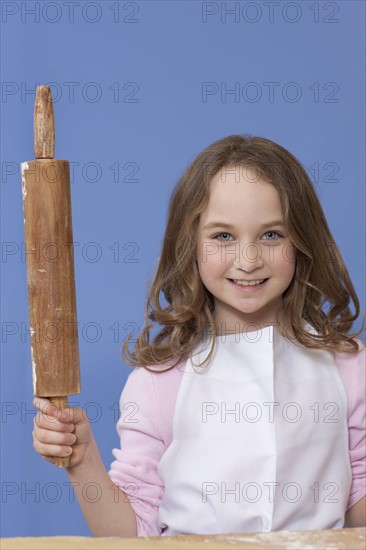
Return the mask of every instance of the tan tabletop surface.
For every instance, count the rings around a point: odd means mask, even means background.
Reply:
[[[173,537],[138,537],[134,538],[61,536],[57,537],[32,537],[0,538],[0,550],[122,550],[155,550],[159,549],[190,550],[233,550],[240,549],[247,550],[276,549],[297,550],[301,549],[316,550],[333,550],[337,549],[348,550],[366,550],[366,528],[353,528],[351,529],[336,529],[312,531],[280,531],[267,533],[211,535],[181,535]]]

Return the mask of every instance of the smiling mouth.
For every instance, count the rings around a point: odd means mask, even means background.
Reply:
[[[239,286],[249,287],[250,286],[259,286],[265,283],[268,279],[269,278],[267,278],[263,279],[250,281],[243,281],[231,279],[227,279],[230,281],[235,284]]]

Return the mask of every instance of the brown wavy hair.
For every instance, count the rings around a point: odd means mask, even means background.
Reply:
[[[333,354],[338,351],[353,353],[358,351],[358,343],[353,339],[364,330],[364,321],[359,332],[348,334],[360,313],[360,305],[347,269],[329,228],[312,182],[299,161],[283,147],[268,139],[245,134],[228,136],[213,143],[198,155],[181,176],[171,193],[164,239],[153,282],[148,292],[145,314],[145,325],[135,343],[135,350],[131,353],[128,348],[132,334],[128,335],[121,350],[123,361],[132,366],[141,366],[147,368],[153,365],[169,365],[169,370],[188,358],[209,327],[213,338],[211,350],[206,360],[201,366],[205,366],[213,354],[217,333],[213,316],[214,306],[213,296],[202,283],[196,261],[197,231],[200,214],[208,204],[211,178],[222,168],[239,166],[251,169],[261,179],[275,186],[279,194],[288,235],[296,249],[296,262],[293,280],[283,295],[281,313],[289,322],[286,326],[288,339],[310,348],[329,350]],[[150,332],[155,323],[163,326],[150,343]],[[317,335],[307,332],[303,325],[303,319],[316,329]],[[161,294],[165,297],[166,305],[160,303]],[[354,305],[354,313],[349,309],[351,299]],[[326,313],[323,308],[326,304],[330,305]]]

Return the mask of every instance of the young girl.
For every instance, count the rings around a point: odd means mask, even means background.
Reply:
[[[84,410],[69,408],[61,413],[45,399],[37,398],[33,402],[40,411],[35,418],[34,447],[44,458],[71,455],[67,471],[91,531],[96,536],[126,536],[227,533],[355,527],[365,525],[365,346],[350,330],[360,311],[358,299],[346,268],[329,229],[313,185],[299,162],[284,147],[264,138],[234,135],[217,141],[198,155],[179,180],[171,197],[167,226],[157,271],[147,299],[146,324],[131,354],[128,338],[123,347],[123,359],[133,367],[120,398],[121,415],[117,427],[122,449],[112,449],[115,459],[106,472]],[[90,482],[99,489],[95,500],[85,499],[84,486]],[[150,330],[161,325],[151,342]]]

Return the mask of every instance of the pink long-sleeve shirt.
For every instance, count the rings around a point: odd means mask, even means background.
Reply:
[[[163,373],[154,373],[137,366],[128,377],[120,398],[120,417],[117,423],[117,431],[120,438],[121,448],[111,450],[115,458],[108,473],[112,481],[127,495],[136,515],[138,536],[159,536],[163,533],[158,522],[159,507],[164,493],[164,486],[158,474],[159,461],[172,441],[172,429],[175,404],[183,372],[184,362],[173,369]],[[365,362],[366,350],[361,341],[357,340],[361,349],[358,354],[336,353],[335,362],[347,395],[348,411],[349,454],[352,473],[352,483],[346,510],[350,508],[366,494],[366,373]]]

